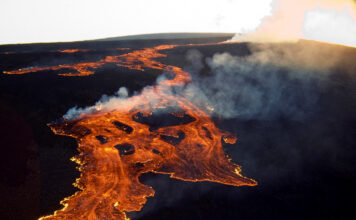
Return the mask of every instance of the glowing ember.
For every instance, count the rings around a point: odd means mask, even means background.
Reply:
[[[62,201],[64,208],[47,217],[40,219],[127,219],[126,212],[139,211],[146,202],[146,198],[154,195],[154,189],[139,182],[139,176],[144,173],[151,172],[169,175],[174,178],[186,181],[210,181],[235,186],[247,185],[252,186],[257,184],[254,180],[244,177],[240,173],[240,167],[232,162],[225,154],[222,145],[222,141],[229,144],[233,144],[237,141],[234,136],[217,128],[208,114],[183,97],[171,94],[166,91],[173,86],[185,85],[191,81],[190,74],[177,67],[163,64],[152,59],[165,56],[157,51],[177,47],[170,44],[156,47],[138,50],[119,56],[111,56],[91,65],[97,67],[107,62],[117,63],[117,65],[143,71],[147,68],[166,70],[175,74],[173,79],[161,81],[155,86],[145,88],[141,94],[125,99],[112,110],[100,111],[80,115],[77,119],[63,121],[49,125],[56,134],[70,136],[77,138],[79,155],[71,159],[80,165],[81,176],[74,185],[82,190]]]

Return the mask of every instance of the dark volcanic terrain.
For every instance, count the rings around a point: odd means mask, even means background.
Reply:
[[[169,56],[157,59],[163,63],[180,67],[192,74],[196,102],[209,102],[215,109],[213,116],[218,127],[236,134],[238,138],[237,144],[224,146],[226,153],[242,167],[242,174],[258,181],[258,187],[233,187],[210,182],[193,183],[176,180],[164,175],[146,174],[141,177],[142,182],[153,187],[156,191],[155,197],[150,197],[141,212],[128,214],[134,219],[328,219],[355,219],[354,200],[356,193],[356,166],[354,161],[356,141],[356,48],[302,40],[296,43],[260,44],[239,43],[228,44],[192,45],[160,51]],[[77,153],[77,144],[73,138],[55,135],[46,124],[60,118],[72,107],[92,106],[105,94],[112,97],[121,87],[126,87],[131,95],[142,90],[145,86],[154,84],[159,76],[168,74],[158,70],[137,71],[107,63],[96,69],[92,76],[59,76],[62,70],[48,70],[18,75],[8,75],[3,72],[33,67],[40,67],[98,61],[110,55],[121,55],[137,49],[166,44],[195,44],[216,43],[229,39],[225,37],[210,38],[147,40],[99,41],[46,44],[8,45],[0,46],[0,144],[1,148],[0,193],[0,219],[33,219],[50,214],[62,206],[58,203],[78,190],[71,185],[79,175],[75,164],[68,160]],[[78,52],[58,52],[77,48]],[[129,48],[124,50],[112,50],[115,48]]]

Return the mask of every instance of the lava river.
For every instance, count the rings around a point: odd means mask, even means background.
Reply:
[[[240,174],[240,167],[232,162],[224,152],[222,142],[233,144],[237,141],[235,136],[216,127],[210,116],[203,107],[199,107],[181,95],[168,92],[173,88],[183,87],[192,82],[190,74],[178,67],[164,64],[153,59],[166,56],[158,51],[178,47],[174,45],[163,45],[137,50],[118,56],[109,56],[97,62],[30,69],[16,72],[5,72],[9,74],[21,74],[45,70],[55,70],[63,68],[78,70],[74,75],[80,76],[93,74],[93,70],[107,63],[115,63],[116,65],[143,71],[147,69],[157,69],[169,72],[172,76],[159,82],[155,85],[144,88],[140,94],[127,98],[122,98],[117,106],[107,109],[100,106],[94,106],[92,110],[81,114],[74,118],[64,118],[48,125],[54,133],[73,137],[77,140],[79,154],[71,159],[78,164],[81,175],[73,184],[81,190],[60,202],[64,208],[57,211],[52,215],[43,217],[39,219],[128,219],[126,212],[140,211],[146,202],[146,198],[154,195],[154,190],[149,186],[140,183],[139,178],[141,174],[149,172],[171,175],[170,177],[185,181],[210,181],[235,186],[247,185],[252,186],[257,185],[256,181],[245,177]],[[63,75],[73,75],[69,73]]]

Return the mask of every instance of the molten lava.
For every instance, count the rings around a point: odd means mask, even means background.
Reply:
[[[170,177],[186,181],[210,181],[235,186],[247,185],[252,186],[257,184],[254,180],[244,177],[240,173],[240,167],[232,162],[224,152],[222,142],[233,144],[237,141],[235,136],[216,127],[209,114],[184,97],[167,92],[173,87],[182,87],[191,82],[190,74],[177,67],[163,64],[152,59],[165,56],[158,51],[177,47],[173,45],[163,45],[157,47],[138,50],[119,56],[109,56],[95,63],[79,64],[64,67],[77,69],[89,67],[96,68],[108,62],[115,63],[120,66],[143,71],[147,69],[158,69],[173,73],[173,78],[161,81],[155,86],[146,87],[141,94],[126,99],[122,99],[120,104],[109,110],[104,110],[97,107],[94,113],[83,113],[75,119],[65,119],[48,125],[56,134],[70,136],[77,139],[79,155],[71,159],[79,164],[81,175],[74,185],[78,187],[80,191],[62,201],[64,208],[49,216],[40,219],[127,219],[126,212],[140,211],[146,202],[146,198],[154,195],[154,189],[139,182],[140,174],[151,172],[170,175]]]
[[[65,49],[63,50],[58,50],[58,52],[63,53],[73,53],[82,52],[86,52],[90,50],[88,49]]]
[[[107,56],[107,57],[103,59],[96,62],[86,62],[71,64],[67,64],[54,66],[42,67],[32,67],[24,68],[16,70],[8,71],[3,71],[4,74],[13,75],[19,75],[37,72],[44,71],[50,71],[65,70],[69,71],[65,73],[60,73],[57,75],[64,76],[86,76],[94,74],[94,70],[108,63],[115,63],[120,62],[120,56]],[[90,51],[86,49],[68,49],[64,50],[59,50],[55,52],[66,53],[70,53],[83,52]],[[121,51],[123,50],[127,50],[130,48],[115,48],[111,50]],[[75,71],[70,71],[73,70]]]

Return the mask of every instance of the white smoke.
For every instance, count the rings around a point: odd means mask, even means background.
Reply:
[[[206,57],[197,50],[187,51],[186,60],[192,64],[184,68],[193,74],[194,86],[189,86],[194,96],[189,98],[196,103],[207,103],[215,109],[214,114],[219,117],[226,118],[255,119],[269,120],[284,117],[295,120],[303,120],[317,111],[320,94],[334,70],[339,66],[350,66],[351,60],[344,64],[340,65],[345,59],[341,58],[345,48],[307,41],[302,41],[298,43],[268,44],[249,44],[250,55],[244,56],[235,56],[227,52],[217,53],[210,57]],[[202,71],[201,64],[205,62],[208,68]]]
[[[104,111],[114,109],[121,105],[125,105],[127,101],[128,95],[129,93],[127,88],[125,87],[121,87],[113,96],[109,96],[104,94],[100,99],[100,100],[95,103],[95,105],[88,107],[81,108],[76,106],[68,110],[67,112],[63,117],[65,120],[69,120],[79,118],[83,115],[92,113],[100,111]]]
[[[273,11],[271,16],[266,16],[262,21],[258,28],[243,35],[237,34],[230,41],[274,42],[289,41],[296,41],[301,38],[346,45],[356,47],[356,8],[353,0],[300,0],[296,1],[290,0],[274,0],[273,7]]]

